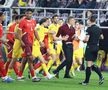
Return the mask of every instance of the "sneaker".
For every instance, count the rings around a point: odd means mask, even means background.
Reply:
[[[24,81],[25,77],[23,76],[19,77],[18,75],[17,80],[20,81]]]
[[[102,85],[104,82],[104,77],[102,77],[101,79],[100,77],[99,84],[100,85]]]
[[[85,86],[89,84],[85,82],[80,82],[82,83],[78,83]]]
[[[36,78],[38,77],[34,78],[33,77],[32,82],[40,82],[42,78]]]
[[[54,78],[56,76],[52,74],[50,74],[46,76],[46,80],[47,78],[48,80]]]
[[[4,78],[3,81],[4,82],[5,82],[9,83],[14,81],[14,79],[10,77],[6,77],[8,78]]]

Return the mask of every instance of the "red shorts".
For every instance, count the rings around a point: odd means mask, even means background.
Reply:
[[[10,58],[12,58],[12,54],[13,48],[14,43],[13,43],[9,41],[7,42],[8,46],[7,48],[8,52],[7,57]]]
[[[24,53],[23,52],[23,57],[30,56],[32,55],[32,49],[33,43],[29,42],[29,40],[27,34],[26,34],[22,36],[22,41],[24,42],[25,46],[22,46]]]

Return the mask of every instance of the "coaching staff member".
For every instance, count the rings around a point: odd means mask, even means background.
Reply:
[[[84,76],[86,76],[84,81],[79,84],[86,85],[89,83],[89,81],[91,74],[91,69],[97,73],[99,77],[99,85],[103,84],[104,79],[99,68],[95,65],[94,64],[94,63],[97,58],[97,54],[99,47],[99,42],[100,36],[102,38],[103,37],[101,29],[96,25],[96,17],[95,16],[91,16],[87,21],[88,27],[86,32],[87,32],[86,38],[85,38],[84,42],[88,43],[87,44],[87,45],[85,53],[85,59],[87,62],[87,66],[85,72],[86,75]]]
[[[73,44],[72,44],[74,33],[75,35],[75,30],[73,26],[74,24],[75,26],[75,19],[74,18],[70,16],[69,18],[68,16],[67,23],[60,27],[56,36],[56,39],[56,40],[61,38],[57,38],[57,37],[61,36],[62,38],[62,47],[64,52],[65,58],[65,60],[58,66],[56,70],[53,71],[54,74],[57,74],[65,65],[66,67],[64,78],[71,78],[69,74],[70,69],[72,64],[73,58]]]

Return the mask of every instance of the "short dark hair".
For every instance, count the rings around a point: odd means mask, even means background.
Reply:
[[[89,17],[89,19],[91,22],[95,22],[96,20],[96,16],[92,15],[93,16]]]
[[[42,18],[39,22],[40,25],[47,21],[49,19],[47,18]]]
[[[82,20],[78,20],[77,19],[76,24],[77,22],[82,25],[84,24]]]
[[[0,17],[4,14],[1,10],[0,12]]]
[[[20,19],[20,15],[17,15],[15,18],[15,20],[19,20]]]
[[[67,21],[68,23],[70,19],[74,19],[74,17],[73,16],[69,16],[67,19]]]
[[[58,17],[58,15],[53,15],[52,18],[53,19],[56,17]]]
[[[33,12],[33,10],[31,9],[27,9],[26,12],[30,12],[28,11]]]

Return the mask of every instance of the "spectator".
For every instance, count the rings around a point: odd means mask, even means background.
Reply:
[[[26,6],[35,7],[36,5],[36,0],[29,0],[28,3],[28,5]]]
[[[0,0],[0,6],[5,4],[6,0]]]
[[[18,5],[22,7],[28,6],[27,5],[28,0],[18,0]]]
[[[89,0],[87,4],[86,3],[86,8],[90,9],[94,9],[96,6],[96,2],[97,4],[96,0]]]

